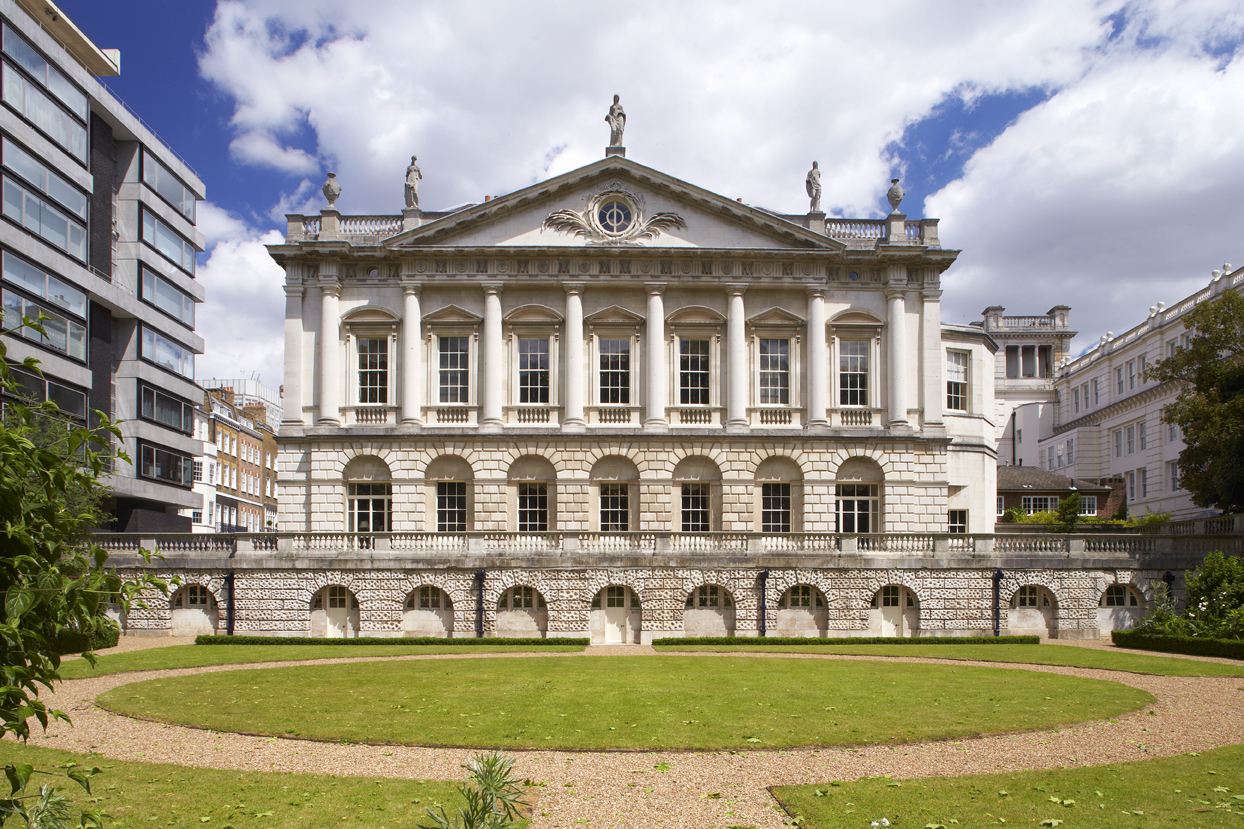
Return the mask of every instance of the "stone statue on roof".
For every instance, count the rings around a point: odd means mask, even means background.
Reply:
[[[620,102],[620,96],[616,94],[613,97],[613,102],[605,119],[611,129],[610,146],[618,147],[623,146],[623,135],[626,124],[626,114]]]
[[[406,170],[405,189],[405,203],[407,209],[419,209],[419,203],[418,188],[422,175],[420,170],[416,163],[417,157],[412,155],[410,164]]]
[[[806,179],[806,188],[807,194],[810,198],[810,207],[809,212],[815,213],[820,211],[820,202],[822,190],[821,183],[821,173],[817,161],[812,161],[812,167],[807,174]]]

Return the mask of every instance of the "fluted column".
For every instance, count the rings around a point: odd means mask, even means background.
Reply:
[[[341,367],[339,330],[340,320],[339,304],[340,284],[334,281],[321,282],[320,355],[321,359],[319,423],[323,425],[340,425],[340,412],[341,400],[340,391]]]
[[[502,286],[498,284],[486,284],[484,288],[485,294],[485,309],[483,327],[481,386],[481,432],[500,432],[503,426],[502,415],[504,381],[504,358],[502,324],[502,313],[500,297]]]
[[[828,352],[826,337],[826,315],[823,288],[814,288],[808,290],[808,333],[809,369],[807,377],[808,400],[807,427],[821,427],[829,425],[826,418],[828,400],[827,395],[829,373]]]
[[[907,364],[905,301],[902,286],[887,289],[888,318],[886,327],[888,350],[888,370],[889,426],[907,426],[907,393],[906,382]]]
[[[943,420],[943,409],[946,391],[945,378],[945,355],[941,338],[940,307],[941,290],[926,290],[923,299],[921,324],[922,338],[923,418],[924,424],[941,424]]]
[[[296,280],[291,273],[285,286],[286,304],[284,329],[285,339],[284,368],[283,423],[303,425],[302,374],[303,370],[302,351],[303,329],[303,302],[304,290],[300,278]],[[301,267],[297,265],[289,265],[288,268]]]
[[[564,416],[561,429],[566,432],[583,432],[586,428],[584,413],[584,333],[582,298],[583,285],[579,283],[568,283],[564,285],[566,293],[565,332],[564,336],[566,360]]]
[[[727,419],[726,423],[727,431],[739,432],[748,431],[747,408],[749,386],[745,332],[745,308],[743,295],[746,289],[743,285],[729,286],[727,330]]]
[[[420,286],[416,284],[403,284],[404,308],[401,346],[402,382],[402,424],[417,426],[421,424],[422,377],[422,362],[420,358],[421,339],[422,335],[421,326]]]
[[[667,391],[669,380],[666,368],[666,357],[664,337],[664,317],[663,292],[666,286],[662,283],[650,283],[645,286],[648,293],[646,331],[647,393],[647,412],[643,430],[651,432],[663,432],[668,430],[668,422],[666,418]]]

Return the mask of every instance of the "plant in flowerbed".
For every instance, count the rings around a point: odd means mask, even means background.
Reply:
[[[99,704],[115,713],[210,729],[316,740],[387,744],[566,749],[718,749],[895,743],[1044,728],[1119,715],[1151,701],[1147,693],[1115,683],[1044,673],[1027,674],[1018,682],[1013,671],[983,667],[828,660],[669,656],[659,658],[601,657],[588,660],[535,655],[529,658],[375,662],[237,670],[145,681],[120,686],[98,697]]]
[[[1113,631],[1112,640],[1118,646],[1244,659],[1244,562],[1239,556],[1226,556],[1219,550],[1208,554],[1201,565],[1187,578],[1184,610],[1180,611],[1162,585],[1155,586],[1155,600],[1144,618],[1132,631]]]

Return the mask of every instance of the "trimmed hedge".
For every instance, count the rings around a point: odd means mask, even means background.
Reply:
[[[1112,631],[1112,642],[1119,647],[1192,655],[1220,657],[1240,660],[1244,660],[1244,641],[1154,634],[1141,631],[1123,630]]]
[[[114,647],[119,643],[120,629],[114,625],[109,625],[102,631],[92,631],[89,635],[76,630],[65,629],[58,633],[54,643],[58,653],[62,655],[79,654],[85,651],[92,651]]]
[[[686,644],[695,645],[747,645],[756,644],[786,646],[817,645],[919,645],[932,644],[936,645],[989,644],[1027,644],[1036,645],[1040,643],[1040,636],[1028,636],[926,637],[901,638],[897,637],[848,637],[826,638],[781,637],[698,637],[653,639],[653,646]]]
[[[235,635],[199,635],[194,642],[198,645],[363,645],[443,646],[447,645],[488,646],[543,646],[576,645],[586,646],[590,644],[589,638],[473,638],[397,637],[392,638],[378,637],[361,637],[349,639],[334,639],[303,637],[278,637]]]

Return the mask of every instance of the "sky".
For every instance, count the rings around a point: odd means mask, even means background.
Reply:
[[[1061,2],[696,2],[414,2],[410,0],[122,0],[59,0],[62,10],[100,46],[122,50],[122,74],[105,82],[196,170],[208,189],[197,223],[209,240],[197,273],[208,294],[196,326],[206,342],[197,377],[256,377],[273,388],[282,381],[284,277],[263,246],[281,240],[285,212],[318,213],[325,174],[333,170],[344,190],[337,206],[346,214],[398,214],[408,156],[419,155],[423,208],[436,210],[514,191],[601,158],[609,133],[603,118],[615,93],[627,109],[627,158],[749,204],[792,213],[807,211],[804,176],[814,159],[823,171],[822,209],[834,216],[881,217],[890,178],[901,178],[908,218],[937,217],[942,245],[963,251],[943,278],[942,321],[968,324],[988,305],[1004,305],[1010,315],[1042,314],[1055,305],[1071,306],[1075,353],[1141,323],[1158,300],[1170,305],[1208,283],[1212,269],[1244,258],[1244,4],[1228,0]]]

